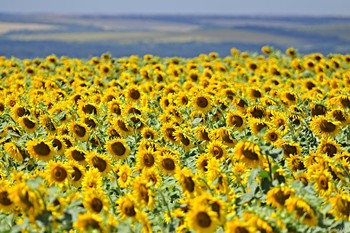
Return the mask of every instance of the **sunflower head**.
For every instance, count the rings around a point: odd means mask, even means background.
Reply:
[[[51,143],[51,142],[41,139],[32,139],[34,140],[27,141],[27,150],[30,156],[35,159],[40,160],[47,161],[51,160],[54,156],[55,155],[55,151]]]
[[[235,157],[237,161],[240,161],[251,167],[257,167],[262,165],[263,159],[260,147],[254,143],[247,141],[241,141],[237,143],[237,144],[234,148],[235,153],[234,157]]]
[[[130,149],[128,145],[124,139],[113,139],[106,142],[106,148],[110,155],[114,158],[122,160],[128,157],[130,153]]]

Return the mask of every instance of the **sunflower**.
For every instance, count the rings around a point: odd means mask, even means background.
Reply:
[[[60,162],[62,161],[50,161],[47,165],[46,167],[45,176],[50,185],[55,184],[62,186],[66,184],[70,178],[71,175],[73,171],[70,166],[69,166],[65,163]]]
[[[340,123],[339,121],[335,121],[325,118],[327,117],[322,116],[318,116],[318,117],[313,118],[310,123],[310,127],[313,132],[316,136],[323,137],[333,137],[339,132],[340,128]]]
[[[349,123],[349,118],[344,110],[345,109],[341,109],[337,108],[336,109],[332,109],[329,113],[329,117],[333,117],[335,120],[340,122],[342,126],[347,125],[345,124]]]
[[[29,116],[23,116],[18,119],[19,124],[24,128],[27,133],[32,133],[36,131],[38,127],[38,125],[36,121],[31,117]]]
[[[342,220],[349,221],[350,219],[350,195],[344,192],[340,192],[342,193],[338,193],[334,196],[330,198],[330,202],[332,206],[331,213],[333,213],[337,220]]]
[[[198,232],[208,233],[215,232],[216,229],[218,225],[217,213],[207,206],[199,204],[195,206],[194,206],[187,212],[185,217],[187,224],[191,230]]]
[[[55,151],[51,143],[45,140],[41,139],[34,139],[27,141],[26,146],[27,146],[27,150],[30,156],[31,157],[37,160],[49,161],[50,160],[54,157],[55,153]]]
[[[117,117],[112,120],[111,124],[117,132],[119,134],[124,137],[132,134],[133,132],[133,131],[130,127],[130,126],[123,118],[119,117]]]
[[[317,152],[321,154],[326,154],[331,158],[332,158],[337,154],[341,153],[341,147],[334,139],[330,138],[323,137],[325,138],[322,138],[320,143],[317,148]]]
[[[150,169],[157,166],[158,162],[158,157],[157,153],[156,153],[150,149],[146,149],[140,148],[136,154],[136,167],[141,169],[141,170],[145,168],[146,169]]]
[[[10,199],[9,194],[10,187],[10,183],[4,180],[0,180],[0,209],[1,211],[9,213],[10,212],[14,209],[15,205],[13,201]]]
[[[80,232],[86,232],[95,231],[95,230],[102,233],[107,231],[104,226],[102,218],[97,214],[93,213],[79,213],[77,219],[73,224],[74,229],[76,229]]]
[[[16,105],[12,107],[10,113],[11,111],[11,117],[16,121],[21,117],[25,116],[29,116],[30,115],[30,111],[23,106],[17,103],[18,104],[14,104]]]
[[[246,221],[251,221],[254,225],[257,231],[260,232],[268,233],[272,233],[276,232],[272,226],[271,225],[271,224],[266,221],[266,220],[251,212],[244,212],[242,215],[244,219],[248,220]]]
[[[56,131],[56,127],[49,115],[45,114],[41,114],[43,115],[40,115],[39,120],[41,124],[46,130],[49,134],[54,134]]]
[[[193,144],[190,137],[190,134],[186,132],[186,130],[179,127],[177,127],[175,133],[173,134],[175,138],[177,143],[184,148],[185,151],[189,151],[193,146]]]
[[[302,149],[299,142],[294,142],[280,141],[280,147],[282,148],[284,156],[287,158],[291,156],[292,155],[300,155],[301,153],[301,149]]]
[[[77,162],[73,160],[69,160],[67,163],[67,166],[69,166],[71,171],[71,175],[69,176],[70,180],[69,180],[72,185],[77,187],[80,186],[84,178],[85,174],[85,167],[84,167],[80,164]]]
[[[234,152],[235,152],[234,156],[236,160],[244,163],[248,166],[253,167],[257,167],[262,165],[263,159],[261,152],[261,150],[259,146],[251,142],[247,141],[241,141],[237,143],[237,144],[234,148]]]
[[[5,150],[10,156],[12,158],[16,161],[19,162],[24,162],[22,161],[26,158],[26,154],[13,142],[7,142],[4,144],[4,148]]]
[[[210,130],[207,128],[203,126],[199,126],[195,128],[195,130],[197,134],[198,141],[202,141],[209,142],[211,140],[209,134],[210,136]]]
[[[90,166],[98,169],[98,170],[103,176],[107,174],[111,169],[111,159],[105,154],[98,154],[97,152],[93,151],[92,151],[88,153],[87,152],[86,159]]]
[[[201,112],[206,113],[212,108],[211,99],[209,95],[204,93],[198,93],[198,94],[192,97],[192,106],[197,110]]]
[[[53,147],[54,147],[56,154],[60,155],[63,154],[63,153],[66,149],[66,145],[63,137],[61,136],[59,136],[55,135],[57,136],[52,136],[49,138],[51,141]]]
[[[129,155],[130,153],[130,149],[128,145],[124,139],[113,139],[106,142],[106,148],[110,155],[117,159],[122,160],[126,159]]]
[[[136,205],[136,201],[134,197],[130,194],[125,194],[124,196],[120,196],[117,201],[116,203],[117,205],[117,214],[122,218],[120,219],[124,220],[127,218],[129,218],[136,219],[138,211],[138,209]]]
[[[326,115],[327,111],[327,110],[326,106],[325,106],[321,104],[310,103],[312,104],[310,104],[310,108],[311,116],[314,117],[318,116],[322,116]]]
[[[230,110],[227,115],[226,118],[226,122],[227,126],[232,127],[236,130],[241,131],[245,128],[246,118],[243,114],[237,111],[231,110]]]
[[[253,233],[257,232],[257,230],[254,225],[254,224],[251,220],[245,221],[238,219],[238,217],[234,217],[234,218],[227,222],[226,221],[225,228],[225,232],[230,233],[242,233],[240,232],[249,233]]]
[[[141,100],[142,96],[142,93],[138,87],[139,86],[134,85],[130,85],[126,90],[125,88],[125,94],[124,94],[125,96],[129,101],[136,102],[140,100]]]
[[[34,222],[36,217],[40,215],[44,210],[44,203],[40,193],[36,190],[31,189],[28,185],[23,182],[20,182],[10,188],[9,191],[8,198],[24,213]]]
[[[152,128],[147,126],[148,127],[144,127],[141,132],[142,138],[150,140],[155,140],[158,136],[158,135],[157,131]]]
[[[98,169],[94,168],[90,168],[89,170],[86,170],[85,174],[82,180],[82,189],[83,191],[91,189],[101,189],[103,185],[103,178],[101,175],[101,174]]]
[[[110,204],[107,196],[105,192],[99,189],[88,189],[84,192],[83,193],[83,205],[86,210],[88,210],[88,212],[93,213],[99,214],[102,210],[107,211],[109,210],[109,204]]]
[[[121,103],[117,100],[113,100],[109,102],[108,103],[108,112],[110,115],[114,114],[120,116],[121,116],[122,112],[122,105],[123,107],[122,103]]]
[[[224,160],[227,158],[228,154],[227,150],[227,146],[223,145],[219,140],[215,140],[213,141],[212,141],[207,145],[206,152],[207,153],[209,158],[214,158],[218,160]]]
[[[170,152],[166,152],[159,156],[160,163],[159,161],[160,167],[161,169],[164,174],[174,174],[178,168],[179,164],[179,156],[176,154]]]
[[[90,135],[90,130],[88,126],[85,123],[81,122],[72,121],[69,125],[69,131],[73,134],[75,138],[81,141],[86,141]]]
[[[333,193],[334,189],[333,180],[330,171],[320,169],[322,170],[316,170],[311,176],[315,183],[315,188],[319,195],[324,197],[328,197]]]
[[[265,132],[264,139],[265,141],[270,143],[275,146],[279,145],[280,143],[281,137],[280,132],[275,129],[269,129]]]
[[[79,116],[90,115],[98,115],[99,108],[98,107],[95,103],[89,103],[82,100],[81,100],[79,101],[78,102],[79,106],[78,107],[78,112]]]
[[[176,141],[175,135],[174,135],[176,131],[176,127],[175,127],[173,122],[168,122],[170,123],[166,123],[162,125],[161,130],[163,134],[165,139],[171,142],[175,143]]]
[[[175,177],[180,184],[184,194],[194,195],[201,190],[197,189],[200,187],[196,184],[197,182],[197,177],[193,174],[189,168],[186,167],[180,170],[179,168],[175,175]]]
[[[200,154],[196,159],[196,167],[197,171],[207,172],[208,171],[208,167],[206,166],[208,166],[209,156],[206,152],[205,154]]]
[[[132,185],[132,190],[133,197],[137,200],[141,207],[146,207],[150,210],[152,210],[154,208],[155,200],[155,195],[151,188],[151,186],[146,179],[145,181],[142,176],[139,176],[135,178]]]
[[[298,53],[296,49],[291,47],[290,47],[286,49],[285,54],[293,58],[294,57],[298,55]]]
[[[117,179],[118,185],[122,188],[126,188],[130,185],[132,184],[132,179],[131,174],[132,176],[132,171],[131,167],[127,164],[126,164],[119,166],[117,173],[118,181]]]
[[[249,118],[248,121],[250,130],[253,135],[257,136],[262,132],[263,132],[268,129],[270,125],[266,120],[262,119],[253,118]]]
[[[72,160],[77,162],[82,165],[85,165],[86,163],[86,156],[87,152],[84,150],[76,146],[68,148],[65,152],[65,155],[68,160]]]
[[[156,188],[159,187],[162,183],[162,175],[161,177],[158,170],[155,166],[154,168],[148,169],[143,169],[140,175],[149,183],[154,187]]]
[[[278,186],[280,187],[275,187],[269,190],[266,197],[266,203],[276,208],[283,208],[285,205],[286,200],[294,196],[295,192],[292,188],[285,186]]]
[[[288,198],[285,202],[286,207],[289,212],[295,212],[297,219],[301,219],[302,222],[310,226],[316,226],[318,221],[316,212],[315,211],[307,202],[302,199],[298,197],[293,196],[293,197]]]

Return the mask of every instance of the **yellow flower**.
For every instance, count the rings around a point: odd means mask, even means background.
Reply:
[[[106,148],[110,155],[112,155],[112,157],[119,160],[123,160],[127,158],[131,152],[129,147],[124,139],[113,139],[106,142]]]
[[[192,97],[192,105],[195,109],[200,111],[201,112],[206,113],[212,108],[211,99],[209,95],[204,93],[198,93],[198,94]]]
[[[10,183],[4,180],[0,180],[0,210],[6,212],[10,212],[14,209],[15,205],[13,201],[11,200],[9,196],[10,188]]]
[[[338,193],[333,197],[329,198],[332,205],[331,213],[332,213],[335,215],[336,219],[341,220],[350,221],[350,195],[344,192],[340,193]]]
[[[121,165],[116,172],[117,172],[118,180],[117,179],[118,185],[122,188],[127,188],[131,183],[132,185],[132,179],[131,174],[132,176],[132,171],[129,165],[127,164],[123,164],[125,165]]]
[[[26,156],[14,142],[8,142],[4,144],[4,148],[5,150],[10,156],[12,158],[16,161],[21,162],[26,158]]]
[[[73,134],[75,138],[81,141],[86,141],[90,135],[90,130],[88,126],[85,123],[81,122],[72,121],[69,126],[69,129],[72,134]]]
[[[68,182],[73,171],[71,169],[67,164],[63,163],[60,161],[51,161],[47,164],[45,174],[47,181],[48,179],[49,184],[56,184],[60,186],[62,186]]]
[[[340,128],[340,123],[341,122],[337,121],[330,120],[323,116],[319,116],[314,118],[310,121],[310,127],[314,134],[319,137],[333,137],[339,132]]]
[[[251,220],[245,221],[239,220],[238,217],[234,217],[234,218],[226,223],[225,228],[225,232],[230,233],[239,233],[243,232],[248,233],[255,233],[256,231],[256,229],[252,221]]]
[[[102,218],[98,215],[93,213],[79,213],[78,216],[77,220],[73,223],[73,227],[79,231],[80,232],[86,232],[94,230],[96,230],[103,233],[103,232],[107,232],[102,222]]]
[[[289,212],[295,212],[297,219],[301,219],[302,222],[310,226],[316,226],[318,221],[316,212],[315,211],[307,202],[298,197],[293,196],[293,197],[287,199],[285,202],[286,207]]]
[[[120,196],[117,201],[117,213],[124,221],[127,217],[128,218],[136,219],[138,211],[137,207],[136,206],[136,202],[134,198],[131,194],[125,194],[124,196]]]
[[[42,139],[32,139],[32,140],[26,142],[27,150],[28,152],[31,157],[37,160],[49,161],[50,160],[54,157],[55,153],[54,149],[51,143],[48,142]]]
[[[106,175],[111,169],[111,161],[109,157],[105,154],[99,154],[93,150],[86,155],[86,159],[88,163],[89,163],[91,167],[97,168],[100,173],[101,171],[101,175]]]
[[[251,167],[256,167],[261,166],[263,162],[263,158],[261,152],[261,150],[259,146],[251,142],[247,141],[241,141],[237,143],[237,144],[234,148],[235,153],[234,156],[236,160],[244,163],[248,166]]]
[[[187,224],[191,230],[198,232],[208,233],[215,232],[219,222],[218,223],[217,213],[207,206],[199,204],[198,202],[198,204],[192,207],[186,215],[185,217]]]
[[[295,192],[293,189],[286,186],[281,186],[279,187],[275,187],[269,190],[267,194],[266,199],[267,204],[268,204],[276,208],[283,208],[285,205],[286,199],[287,201],[290,197],[294,196]]]
[[[107,196],[105,192],[100,189],[87,189],[87,190],[83,192],[83,204],[86,210],[87,209],[90,213],[94,213],[98,214],[102,211],[108,211],[109,209],[109,201]]]
[[[154,192],[152,191],[151,186],[146,179],[145,181],[142,176],[138,176],[134,179],[132,187],[132,192],[133,196],[137,201],[141,207],[146,207],[150,210],[152,210],[154,207],[155,201],[154,197],[155,198]]]

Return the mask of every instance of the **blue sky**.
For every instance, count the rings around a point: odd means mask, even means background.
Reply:
[[[212,1],[198,0],[126,0],[122,1],[118,0],[28,0],[1,0],[0,12],[11,13],[71,13],[94,14],[213,14],[236,15],[321,15],[344,16],[350,16],[350,0],[210,0]]]

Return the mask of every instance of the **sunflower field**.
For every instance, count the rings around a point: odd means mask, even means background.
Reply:
[[[235,233],[310,232],[350,232],[350,117],[350,55],[317,53],[301,55],[292,47],[283,52],[265,45],[260,53],[245,52],[232,48],[230,56],[222,57],[214,52],[191,58],[172,57],[164,58],[151,55],[116,58],[107,53],[87,59],[51,56],[36,59],[0,58],[0,232],[231,232]]]

